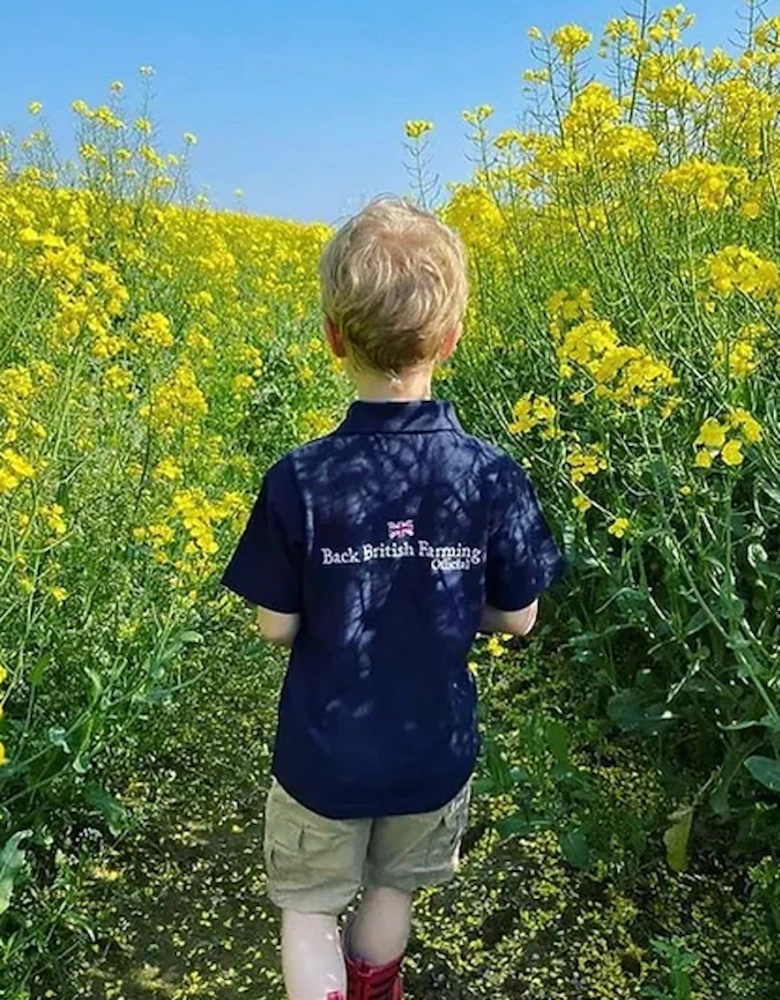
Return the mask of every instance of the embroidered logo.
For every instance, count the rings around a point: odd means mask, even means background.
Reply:
[[[414,537],[414,521],[411,519],[400,521],[391,521],[387,522],[389,540],[393,540]]]

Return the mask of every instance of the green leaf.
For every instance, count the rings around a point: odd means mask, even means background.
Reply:
[[[485,763],[497,793],[504,793],[510,791],[513,785],[509,766],[501,750],[493,738],[488,736],[485,740]]]
[[[780,761],[761,756],[751,756],[744,762],[754,779],[773,792],[780,793]]]
[[[688,864],[688,847],[694,812],[692,805],[677,810],[669,818],[672,824],[664,834],[664,842],[666,847],[667,861],[670,867],[677,872],[683,872],[687,870]]]
[[[103,684],[102,679],[95,669],[84,665],[84,671],[90,682],[91,686],[90,697],[92,705],[96,704],[99,700],[103,691]]]
[[[545,826],[544,821],[537,819],[528,819],[520,815],[514,815],[499,820],[496,824],[496,829],[499,835],[502,839],[506,839],[511,836],[522,836],[532,834]]]
[[[695,634],[712,623],[712,615],[710,611],[702,608],[691,618],[685,630],[685,635],[690,636]]]
[[[558,763],[564,767],[568,767],[569,761],[569,746],[568,733],[566,728],[560,721],[552,720],[545,725],[545,739],[550,750]]]
[[[717,607],[722,618],[729,620],[738,620],[744,617],[746,606],[745,601],[738,597],[721,594]]]
[[[112,796],[101,786],[95,783],[90,783],[85,786],[84,794],[86,801],[102,815],[106,821],[112,834],[116,835],[128,827],[128,812],[117,799]]]
[[[612,696],[608,704],[608,716],[625,732],[633,732],[643,735],[655,735],[674,722],[675,717],[664,702],[649,703],[648,696],[635,689],[625,689]]]
[[[483,795],[490,794],[494,788],[494,783],[492,778],[486,776],[475,779],[472,786],[475,795]]]
[[[30,671],[29,681],[32,686],[38,685],[42,680],[45,672],[52,660],[52,653],[47,653],[37,658]]]
[[[731,747],[727,752],[720,770],[720,774],[710,797],[710,803],[714,812],[721,817],[729,817],[731,810],[729,799],[730,788],[740,772],[745,760],[756,747],[756,743],[748,746],[742,745]]]
[[[585,870],[589,866],[590,852],[586,836],[580,828],[577,828],[568,832],[562,837],[560,842],[562,851],[567,861],[573,866],[581,870]]]
[[[764,481],[760,484],[765,494],[777,503],[780,504],[780,489]]]
[[[9,906],[12,893],[17,874],[23,867],[25,856],[25,852],[19,849],[20,842],[32,835],[32,830],[22,830],[13,835],[6,843],[0,853],[0,914],[6,912]]]

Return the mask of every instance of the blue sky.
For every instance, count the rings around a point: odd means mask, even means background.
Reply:
[[[55,137],[65,148],[72,131],[71,102],[78,97],[93,105],[106,99],[111,80],[124,80],[130,99],[136,91],[140,65],[154,66],[155,118],[160,125],[160,148],[177,150],[185,130],[198,134],[192,176],[199,188],[207,185],[213,203],[230,206],[234,189],[243,189],[245,207],[254,213],[334,222],[378,193],[404,193],[408,186],[403,164],[403,123],[410,118],[429,118],[437,124],[431,151],[443,180],[462,179],[469,171],[461,110],[483,103],[495,105],[501,124],[511,124],[522,106],[519,73],[531,65],[526,30],[534,23],[546,30],[571,20],[595,30],[633,4],[631,0],[422,0],[137,0],[4,0],[0,9],[0,125],[21,134],[32,127],[25,110],[29,100],[41,101]],[[690,34],[709,47],[735,37],[741,0],[698,0],[689,7],[700,16]]]

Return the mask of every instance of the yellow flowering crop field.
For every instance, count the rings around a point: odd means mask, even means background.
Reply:
[[[565,664],[569,710],[549,703],[524,720],[506,673],[526,656],[494,637],[474,654],[486,698],[485,829],[552,867],[551,895],[565,899],[564,868],[596,883],[650,853],[680,878],[707,850],[751,863],[749,902],[760,911],[749,956],[736,948],[741,970],[696,969],[683,943],[621,938],[624,957],[583,947],[576,985],[567,984],[563,952],[546,972],[506,959],[492,979],[485,951],[436,937],[437,954],[494,996],[618,998],[748,996],[756,999],[778,969],[780,867],[771,859],[780,826],[780,234],[780,22],[749,3],[743,51],[705,51],[689,41],[693,18],[679,5],[654,17],[614,19],[598,38],[574,24],[547,35],[531,29],[523,127],[497,132],[487,105],[464,112],[478,165],[470,182],[451,186],[434,207],[465,238],[471,257],[472,293],[463,345],[436,381],[470,429],[503,445],[528,467],[571,567],[539,630],[533,685],[545,686],[544,658]],[[35,903],[35,885],[56,883],[57,840],[80,809],[118,833],[129,820],[121,782],[146,736],[200,675],[246,654],[248,629],[241,607],[217,587],[219,573],[247,516],[263,471],[282,452],[333,427],[349,398],[349,386],[322,339],[316,262],[330,229],[213,210],[186,192],[187,165],[197,138],[189,133],[175,155],[159,151],[146,97],[135,114],[117,81],[100,107],[74,102],[78,156],[65,164],[50,141],[43,106],[30,104],[31,134],[19,140],[0,135],[0,957],[13,1000],[34,1000],[33,972],[50,962],[54,941],[81,930],[71,908]],[[591,758],[604,739],[647,756],[647,773],[620,807],[618,781],[606,798]],[[432,197],[424,166],[435,151],[436,128],[422,120],[406,123],[406,140],[420,201]],[[132,996],[227,996],[196,979],[176,991]],[[555,927],[539,908],[529,941]],[[610,913],[636,914],[619,892]],[[423,902],[433,925],[441,895]],[[604,830],[604,810],[615,807],[615,830]],[[473,938],[473,907],[461,919]],[[281,996],[277,979],[260,996]]]

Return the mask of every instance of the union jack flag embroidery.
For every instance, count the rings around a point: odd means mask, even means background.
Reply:
[[[414,521],[411,519],[400,521],[391,521],[387,522],[389,540],[400,539],[414,536]]]

